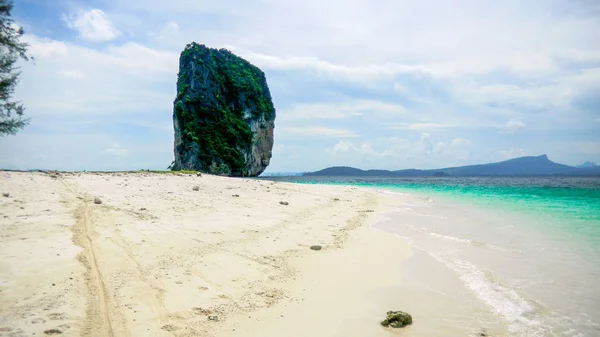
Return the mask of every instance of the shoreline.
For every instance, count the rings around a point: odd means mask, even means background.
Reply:
[[[283,330],[287,336],[321,335],[326,336],[474,336],[484,331],[490,336],[506,336],[506,325],[462,283],[455,271],[409,244],[408,240],[384,228],[386,224],[403,218],[397,206],[422,202],[422,197],[403,193],[388,193],[383,189],[342,185],[297,184],[260,179],[233,178],[187,173],[166,174],[149,172],[89,173],[6,172],[0,172],[2,187],[12,195],[0,200],[0,228],[2,232],[0,251],[0,312],[11,312],[0,320],[0,333],[5,332],[29,335],[55,329],[65,335],[98,336],[280,336]],[[414,324],[399,330],[382,328],[379,324],[388,310],[403,310],[413,315]],[[323,246],[318,252],[308,248],[315,244]],[[94,197],[100,197],[102,204],[94,205]]]

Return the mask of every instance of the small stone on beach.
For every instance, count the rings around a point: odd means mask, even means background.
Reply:
[[[412,316],[406,312],[400,311],[388,311],[386,319],[381,322],[381,325],[386,327],[399,328],[412,324]]]
[[[100,198],[96,197],[95,199],[94,197],[94,204],[102,204],[102,202]]]
[[[318,251],[322,249],[322,246],[320,245],[314,245],[310,246],[310,249],[313,250]]]
[[[193,189],[193,191],[199,191],[200,187],[199,189],[199,186],[194,186]]]
[[[199,172],[197,172],[196,176],[198,177],[202,177],[202,174]]]
[[[208,316],[208,319],[212,321],[218,321],[218,316]]]
[[[2,193],[3,197],[10,197],[10,194],[8,193],[3,193],[3,195]]]
[[[237,194],[233,194],[232,197],[239,197],[239,195]]]
[[[284,205],[289,205],[289,202],[285,201],[280,201],[279,204]]]

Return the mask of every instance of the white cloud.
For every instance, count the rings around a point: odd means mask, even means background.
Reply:
[[[482,104],[494,104],[506,106],[517,106],[521,108],[531,108],[540,109],[566,106],[572,98],[572,91],[566,81],[558,83],[546,83],[545,85],[531,84],[520,86],[513,84],[499,84],[477,86],[457,87],[453,90],[467,102]]]
[[[127,155],[129,151],[123,148],[117,143],[113,143],[112,146],[104,150],[103,153],[106,154],[118,156],[123,156]]]
[[[500,128],[500,134],[507,135],[515,134],[516,133],[521,130],[525,129],[526,125],[521,121],[514,119],[510,119],[504,126]]]
[[[23,38],[24,42],[29,43],[29,51],[34,58],[39,59],[60,55],[64,55],[68,53],[67,45],[63,42],[53,40],[44,38],[38,38],[31,35],[24,35]]]
[[[462,139],[454,143],[459,143],[458,147],[451,142],[445,142],[434,138],[431,134],[423,133],[420,137],[411,139],[395,137],[370,139],[362,142],[356,141],[340,140],[332,147],[325,150],[326,158],[320,159],[331,166],[339,165],[341,161],[345,165],[373,169],[383,169],[394,170],[406,168],[436,168],[460,165],[473,163],[473,159],[469,155],[469,148],[465,145],[468,140]]]
[[[164,46],[171,46],[175,47],[180,48],[183,43],[181,40],[181,30],[179,24],[176,22],[168,22],[157,32],[150,32],[149,35],[151,39],[155,42]]]
[[[349,66],[344,64],[327,61],[314,57],[295,56],[287,57],[283,57],[258,53],[232,46],[227,46],[227,48],[241,55],[245,58],[262,68],[278,70],[312,70],[330,75],[344,77],[359,80],[363,80],[367,77],[372,77],[389,76],[397,74],[425,71],[424,67],[390,63],[380,65],[376,64],[361,66]]]
[[[452,145],[456,147],[466,145],[470,145],[470,141],[468,139],[460,138],[454,138],[451,143]]]
[[[511,148],[508,150],[504,150],[500,151],[500,155],[502,159],[509,159],[526,156],[528,154],[527,153],[524,149],[520,148]]]
[[[134,43],[128,43],[99,50],[84,47],[74,44],[55,41],[28,35],[26,40],[34,51],[35,63],[29,62],[23,65],[20,83],[15,95],[26,104],[29,114],[33,117],[38,114],[46,116],[50,113],[56,115],[115,114],[125,112],[129,114],[137,112],[146,113],[150,110],[161,109],[166,112],[172,109],[172,101],[175,94],[174,77],[178,70],[177,54],[166,51],[158,50]],[[64,79],[56,82],[58,76]],[[82,78],[87,82],[82,85]]]
[[[360,151],[358,150],[360,149],[350,142],[344,141],[340,141],[333,147],[332,152],[335,153],[339,152]]]
[[[288,133],[297,134],[307,136],[337,137],[338,138],[350,138],[357,137],[357,134],[351,131],[344,129],[333,128],[321,127],[284,127],[281,132]]]
[[[374,150],[372,146],[366,143],[364,143],[357,145],[351,142],[347,141],[340,141],[331,149],[327,149],[326,152],[330,152],[334,154],[341,153],[347,153],[351,152],[356,153],[360,153],[361,155],[382,157],[387,155],[386,151],[380,152]]]
[[[439,154],[445,151],[446,147],[446,146],[444,142],[439,142],[435,145],[434,150],[434,152],[438,154]]]
[[[419,123],[401,123],[396,125],[392,125],[387,128],[392,129],[403,130],[422,131],[430,131],[438,129],[443,129],[456,127],[457,125],[452,124],[440,123],[424,122]]]
[[[312,119],[339,119],[356,117],[368,115],[371,117],[381,117],[384,115],[399,116],[407,113],[406,109],[398,104],[393,104],[372,100],[361,100],[349,99],[349,100],[337,103],[309,103],[295,104],[286,109],[279,110],[278,113],[279,120],[289,121],[289,120]]]
[[[78,31],[80,37],[86,40],[94,42],[103,42],[113,40],[121,34],[111,23],[102,10],[98,9],[93,9],[89,11],[82,11],[63,17],[68,27]]]

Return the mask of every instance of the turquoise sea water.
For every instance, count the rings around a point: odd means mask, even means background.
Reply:
[[[600,178],[359,178],[337,177],[279,177],[268,179],[307,184],[350,185],[377,189],[381,193],[398,194],[396,210],[385,224],[377,224],[378,228],[406,239],[416,251],[422,252],[454,271],[464,285],[508,325],[510,336],[600,336],[600,219]],[[423,284],[423,290],[434,286]]]
[[[393,191],[414,193],[422,195],[433,195],[465,204],[501,209],[547,219],[546,230],[564,231],[564,235],[577,236],[600,248],[600,178],[560,177],[523,177],[511,178],[507,177],[463,178],[363,178],[341,177],[278,177],[270,179],[307,184],[319,184],[348,185],[374,188]]]

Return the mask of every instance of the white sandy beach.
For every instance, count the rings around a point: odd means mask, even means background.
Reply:
[[[469,335],[469,331],[447,324],[429,331],[419,322],[436,321],[448,311],[444,298],[415,295],[411,297],[394,289],[403,281],[402,266],[411,254],[409,247],[401,238],[373,229],[369,225],[384,218],[398,199],[375,191],[341,186],[300,185],[276,182],[188,174],[150,173],[64,173],[56,177],[43,173],[0,172],[0,192],[11,195],[0,199],[0,336],[24,336],[58,334],[69,336],[368,336]],[[393,331],[379,325],[387,310],[410,310],[416,320],[412,327]],[[323,245],[319,252],[308,248],[312,245]],[[94,197],[102,199],[102,205],[93,204]],[[418,305],[426,300],[440,305]]]

